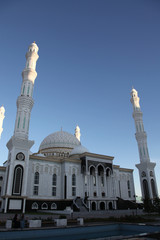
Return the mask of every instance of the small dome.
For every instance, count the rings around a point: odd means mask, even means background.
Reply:
[[[84,152],[89,152],[88,149],[81,145],[80,145],[76,147],[71,151],[70,155],[79,154],[86,153]]]
[[[60,131],[53,133],[49,135],[44,139],[40,145],[39,149],[41,152],[41,150],[57,148],[65,148],[72,149],[76,147],[77,146],[81,145],[80,141],[73,135],[67,132],[63,131]]]

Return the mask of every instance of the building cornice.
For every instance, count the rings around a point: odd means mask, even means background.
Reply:
[[[51,156],[53,157],[45,157],[30,155],[30,159],[45,161],[60,163],[67,162],[72,162],[81,163],[81,160],[79,159],[68,158],[53,156],[55,157]]]
[[[90,157],[99,158],[108,160],[112,160],[115,158],[112,156],[110,156],[98,154],[87,152],[86,152],[82,154],[79,154],[80,157],[86,157],[84,156]]]
[[[6,167],[2,166],[0,166],[0,170],[2,171],[6,171]]]

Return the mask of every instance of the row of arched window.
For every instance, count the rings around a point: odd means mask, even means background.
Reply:
[[[45,203],[41,204],[41,206],[37,204],[39,203],[35,202],[34,202],[31,207],[31,209],[36,210],[41,209],[45,210],[49,209],[48,206],[48,204],[44,202]],[[51,210],[53,210],[57,209],[57,207],[56,203],[52,203],[50,207]]]
[[[103,202],[103,201],[98,204],[97,202],[93,201],[91,204],[91,209],[94,210],[106,210],[107,208],[107,203]],[[113,204],[114,203],[110,202],[108,204],[108,209],[111,210],[113,209]]]
[[[149,192],[148,183],[146,179],[144,179],[143,182],[144,197],[146,199],[150,198]],[[151,179],[151,186],[153,198],[156,198],[157,196],[155,184],[154,179]]]
[[[104,175],[105,170],[106,172],[106,176],[109,177],[110,176],[112,172],[110,168],[105,169],[102,165],[99,165],[97,168],[98,176],[100,176]],[[91,165],[89,169],[90,171],[90,175],[94,175],[95,177],[96,173],[96,167],[92,166]]]

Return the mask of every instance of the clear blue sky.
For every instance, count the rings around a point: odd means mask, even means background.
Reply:
[[[1,48],[0,57],[0,105],[4,105],[6,110],[4,122],[4,129],[0,142],[0,161],[1,165],[7,158],[8,151],[5,145],[13,134],[16,114],[16,100],[20,93],[22,79],[21,73],[25,65],[25,54],[30,43],[35,41],[39,47],[39,59],[37,63],[37,70],[38,76],[36,80],[33,97],[35,102],[31,115],[29,139],[36,140],[31,152],[37,152],[41,141],[52,132],[59,131],[62,126],[65,131],[73,133],[77,123],[81,129],[81,143],[90,150],[90,152],[114,156],[114,164],[134,169],[134,173],[136,193],[140,196],[140,191],[138,171],[135,166],[139,161],[137,144],[134,136],[135,132],[134,121],[132,117],[132,106],[130,102],[130,92],[133,85],[139,93],[140,103],[143,114],[144,126],[148,136],[148,145],[151,161],[156,162],[156,172],[158,186],[160,182],[159,170],[160,166],[160,111],[159,107],[160,77],[160,0],[54,0],[11,1],[0,0],[0,44]]]

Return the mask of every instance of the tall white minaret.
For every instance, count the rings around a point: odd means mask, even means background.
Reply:
[[[143,115],[140,108],[138,93],[134,88],[132,88],[131,95],[131,102],[133,106],[133,117],[135,121],[136,134],[135,135],[137,141],[139,153],[140,160],[140,164],[136,164],[137,169],[138,167],[140,180],[142,194],[142,198],[145,199],[150,199],[152,200],[158,196],[158,194],[156,180],[154,169],[156,163],[150,162],[150,160],[147,143],[147,135],[145,131],[144,132],[143,119]]]
[[[3,126],[2,128],[3,124],[3,121],[5,117],[4,115],[5,111],[5,109],[2,105],[0,108],[0,137],[1,139],[1,135],[3,131]]]
[[[26,54],[26,64],[25,68],[22,72],[22,77],[23,79],[21,87],[21,93],[17,100],[17,114],[15,123],[14,136],[23,139],[28,139],[29,125],[30,119],[30,115],[34,102],[32,96],[33,94],[34,82],[37,76],[36,67],[36,63],[39,57],[38,54],[38,47],[35,42],[30,45],[27,53]]]
[[[22,78],[23,78],[22,82],[20,95],[17,100],[17,112],[14,131],[14,135],[10,139],[7,144],[8,151],[8,159],[6,165],[6,171],[5,186],[3,194],[5,196],[4,213],[11,209],[14,210],[21,210],[24,214],[26,205],[27,191],[27,182],[29,167],[29,160],[30,150],[34,143],[34,141],[29,140],[28,137],[29,130],[30,116],[31,112],[34,102],[32,97],[33,93],[34,82],[37,76],[36,67],[36,63],[39,57],[38,54],[38,47],[35,42],[30,45],[26,54],[26,65],[22,73]]]
[[[77,125],[75,129],[75,136],[80,142],[80,135],[81,137],[80,130],[80,129],[78,125]]]

